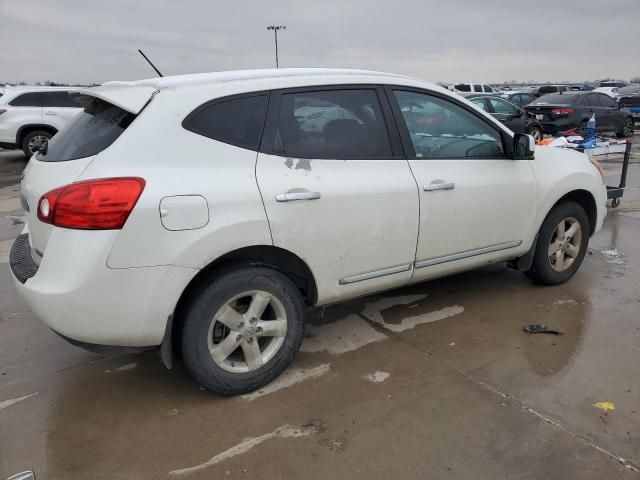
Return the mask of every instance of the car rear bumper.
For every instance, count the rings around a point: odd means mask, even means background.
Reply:
[[[10,256],[10,265],[18,291],[34,313],[55,332],[78,343],[101,345],[133,347],[157,346],[161,344],[168,318],[172,313],[183,290],[196,273],[195,269],[172,266],[158,266],[117,269],[107,268],[106,259],[118,232],[114,231],[85,231],[54,228],[39,266],[33,261],[27,230],[15,240]]]
[[[8,142],[0,141],[0,148],[5,149],[15,149],[19,147],[13,142]]]

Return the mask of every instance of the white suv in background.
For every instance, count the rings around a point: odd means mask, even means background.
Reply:
[[[36,315],[62,336],[89,349],[98,345],[161,349],[163,361],[170,365],[172,347],[180,351],[187,369],[206,388],[226,395],[251,391],[274,379],[290,364],[303,339],[306,309],[505,261],[542,284],[558,284],[571,278],[582,262],[590,236],[600,229],[606,212],[606,192],[601,171],[585,154],[549,147],[535,149],[531,136],[513,133],[472,103],[442,88],[404,76],[354,70],[284,69],[201,74],[106,84],[71,94],[86,108],[73,123],[50,142],[47,154],[37,154],[29,161],[21,186],[28,224],[11,249],[10,264],[18,290]]]
[[[0,98],[0,148],[15,148],[22,149],[27,157],[31,157],[35,152],[55,134],[69,123],[83,108],[69,96],[70,87],[21,87],[4,87],[4,93]]]
[[[471,83],[459,83],[461,84],[450,85],[449,89],[456,92],[463,92],[486,93],[496,93],[500,90],[487,84]]]

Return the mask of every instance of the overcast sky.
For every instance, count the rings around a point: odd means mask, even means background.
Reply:
[[[336,67],[363,68],[406,74],[432,81],[468,81],[495,82],[511,80],[572,81],[610,77],[625,79],[640,75],[640,0],[533,0],[525,3],[506,0],[313,0],[109,0],[91,1],[69,0],[0,0],[0,81],[97,82],[146,78],[155,74],[137,53],[137,48],[143,49],[164,75],[251,68],[270,68],[274,66],[273,34],[264,28],[274,22],[288,27],[279,37],[280,67]]]

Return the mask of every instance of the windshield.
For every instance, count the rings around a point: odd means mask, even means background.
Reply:
[[[94,99],[82,112],[78,114],[73,123],[52,138],[45,154],[38,154],[37,158],[39,161],[50,162],[67,161],[96,155],[111,145],[122,133],[134,119],[135,115],[102,100]]]

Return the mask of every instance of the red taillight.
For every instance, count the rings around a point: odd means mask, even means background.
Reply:
[[[574,112],[574,110],[570,108],[559,108],[551,110],[551,114],[555,115],[556,117],[567,116],[568,116]]]
[[[49,192],[42,196],[38,202],[37,217],[43,222],[63,228],[96,230],[107,229],[118,229],[122,228],[138,200],[145,186],[145,179],[134,177],[112,178],[83,181],[64,186]]]

